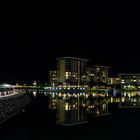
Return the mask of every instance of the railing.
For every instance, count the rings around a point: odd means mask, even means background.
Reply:
[[[12,96],[19,95],[20,93],[20,95],[24,93],[23,91],[15,90],[2,90],[4,91],[0,91],[0,100],[4,99],[2,98],[7,98]]]

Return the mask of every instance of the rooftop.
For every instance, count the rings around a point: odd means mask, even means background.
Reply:
[[[77,58],[73,57],[60,57],[62,58],[57,58],[57,60],[64,59],[71,59],[83,61],[88,61],[88,59]]]
[[[94,68],[92,67],[96,68],[94,67],[105,68],[111,68],[107,66],[104,66],[96,65],[94,66],[89,66],[89,68]]]
[[[117,75],[130,75],[135,76],[136,75],[140,76],[140,73],[121,73]]]

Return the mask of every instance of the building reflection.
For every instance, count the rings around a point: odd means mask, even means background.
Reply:
[[[81,123],[86,123],[88,122],[88,118],[101,116],[108,115],[113,112],[116,111],[122,107],[131,108],[135,107],[140,108],[140,92],[138,91],[131,91],[127,92],[123,92],[122,91],[121,96],[110,96],[105,93],[79,93],[71,93],[49,92],[44,92],[44,95],[48,97],[47,98],[49,105],[49,109],[54,110],[54,113],[56,113],[56,123],[62,124],[65,125],[73,125]],[[38,91],[32,90],[31,92],[35,97],[41,95],[42,95],[42,91]]]
[[[95,96],[91,101],[91,99],[87,101],[90,102],[87,109],[88,113],[95,116],[108,114],[109,113],[108,110],[108,98],[98,96],[98,97]]]
[[[88,115],[94,115],[94,116],[103,114],[108,113],[108,100],[106,97],[100,96],[95,96],[95,94],[94,93],[90,95],[84,93],[80,93],[74,94],[76,93],[70,94],[68,93],[66,94],[50,92],[49,97],[49,108],[55,110],[56,110],[56,122],[59,123],[66,125],[70,125],[79,123],[83,123],[87,122],[87,119]]]
[[[109,103],[113,104],[114,103],[118,103],[119,107],[140,107],[140,92],[138,91],[130,91],[132,92],[128,91],[130,92],[122,92],[121,96],[119,97],[110,97],[108,100]]]
[[[121,106],[125,106],[130,107],[128,106],[135,107],[133,106],[140,107],[140,92],[136,91],[132,91],[134,92],[124,92],[123,97],[122,95],[120,104]]]

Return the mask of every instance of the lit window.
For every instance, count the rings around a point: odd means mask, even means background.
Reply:
[[[68,103],[66,103],[65,106],[65,110],[69,110],[68,105]]]

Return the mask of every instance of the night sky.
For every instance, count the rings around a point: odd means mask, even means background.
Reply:
[[[85,58],[89,59],[89,65],[106,65],[112,67],[111,71],[111,75],[115,75],[118,73],[125,72],[140,73],[140,62],[139,23],[139,10],[136,6],[136,3],[106,3],[108,2],[94,4],[86,3],[78,3],[71,7],[69,3],[66,7],[61,6],[59,8],[57,4],[53,4],[48,8],[40,7],[45,4],[40,4],[37,9],[37,3],[30,9],[24,2],[24,6],[20,7],[16,5],[16,12],[18,18],[15,20],[11,17],[10,26],[7,25],[8,20],[4,21],[7,23],[3,25],[3,28],[9,30],[4,30],[0,32],[0,43],[1,49],[0,58],[1,62],[0,75],[0,82],[7,82],[12,83],[24,81],[25,82],[35,80],[42,81],[44,82],[48,80],[48,70],[55,68],[56,64],[56,58],[66,56]]]

